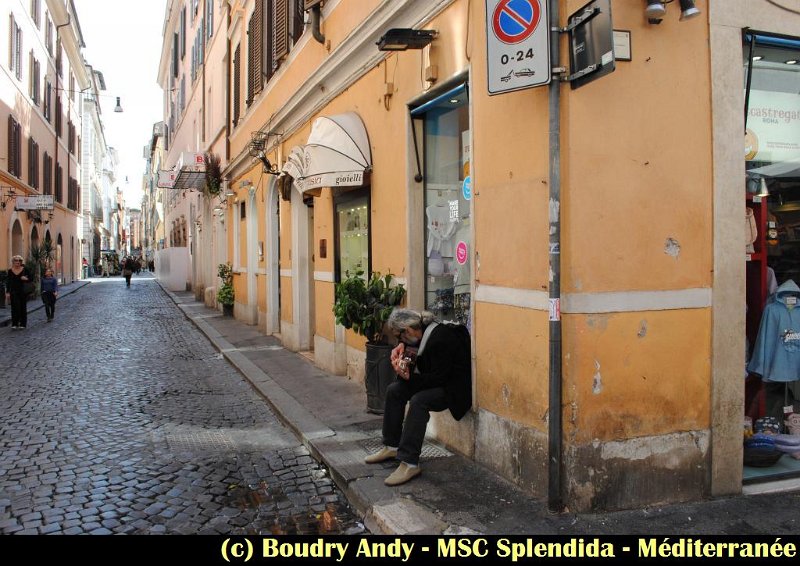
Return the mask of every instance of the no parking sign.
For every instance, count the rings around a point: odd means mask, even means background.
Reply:
[[[486,0],[488,87],[489,95],[549,84],[551,79],[549,33],[549,18],[547,10],[547,0]]]

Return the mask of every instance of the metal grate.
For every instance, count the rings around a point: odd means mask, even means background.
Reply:
[[[452,453],[442,448],[429,443],[425,442],[422,449],[421,458],[426,459],[440,458],[452,456]],[[374,437],[360,441],[359,445],[369,454],[379,451],[383,446],[382,438]]]
[[[165,441],[171,450],[206,451],[210,450],[221,451],[230,451],[238,449],[236,443],[224,431],[218,430],[198,432],[186,433],[170,433],[161,435],[159,439]]]

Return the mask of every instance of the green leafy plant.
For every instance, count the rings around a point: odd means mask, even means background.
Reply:
[[[45,271],[52,263],[55,252],[53,244],[51,240],[47,239],[40,244],[36,243],[31,244],[25,266],[32,275],[35,288],[35,292],[38,296],[41,286],[41,279]]]
[[[218,265],[218,275],[222,281],[222,284],[217,292],[217,300],[220,304],[230,306],[234,304],[235,296],[233,285],[233,271],[232,266],[228,263],[222,263]]]
[[[222,183],[221,160],[217,154],[209,153],[204,154],[204,160],[206,168],[205,175],[205,180],[204,193],[210,197],[214,197],[220,194]]]
[[[333,310],[337,323],[367,338],[368,342],[375,344],[388,342],[384,333],[384,326],[394,307],[399,305],[405,296],[406,290],[402,284],[393,283],[394,276],[390,273],[383,276],[376,271],[367,279],[360,269],[354,274],[347,273],[347,277],[335,285],[335,298]]]

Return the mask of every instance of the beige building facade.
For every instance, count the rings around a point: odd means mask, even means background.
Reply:
[[[32,247],[50,240],[53,250],[53,267],[61,282],[71,282],[81,276],[81,198],[79,161],[82,112],[81,90],[89,85],[90,75],[82,56],[83,39],[72,2],[43,1],[9,2],[2,7],[6,24],[0,27],[0,122],[5,133],[0,139],[0,269],[9,268],[11,255],[28,256]],[[39,211],[18,206],[19,197],[52,199],[52,203]]]
[[[668,4],[661,23],[647,22],[644,2],[610,1],[613,29],[620,31],[614,71],[573,89],[565,82],[495,94],[489,92],[489,70],[519,56],[518,74],[529,74],[540,52],[513,51],[492,61],[487,46],[509,11],[543,6],[544,0],[502,3],[461,0],[328,0],[321,2],[234,1],[222,5],[228,28],[226,196],[220,210],[227,258],[234,267],[235,316],[280,337],[286,348],[303,352],[322,368],[348,379],[363,379],[364,339],[336,325],[332,311],[335,284],[349,271],[392,272],[408,289],[407,304],[468,325],[472,336],[474,407],[458,424],[443,412],[432,419],[429,432],[438,440],[537,495],[576,510],[631,508],[742,492],[748,479],[742,464],[742,427],[746,398],[743,379],[747,329],[745,314],[752,267],[767,256],[744,256],[741,243],[746,170],[792,159],[791,144],[800,142],[792,125],[766,133],[790,146],[786,153],[747,164],[742,151],[747,92],[761,104],[792,104],[782,96],[769,96],[768,74],[784,61],[747,67],[751,44],[763,47],[767,59],[774,39],[790,41],[780,49],[795,50],[800,16],[764,0],[697,2],[700,14],[682,22],[677,3]],[[434,41],[424,48],[393,52],[380,51],[376,44],[391,28],[436,30]],[[546,3],[563,28],[586,4],[571,0]],[[567,34],[560,35],[560,64],[571,74]],[[553,124],[557,124],[560,169],[552,172]],[[555,339],[561,344],[557,372],[549,354]],[[767,178],[774,190],[789,191],[782,178]],[[556,406],[549,398],[556,382],[561,393]],[[557,276],[561,287],[556,302],[550,291]],[[746,91],[748,72],[760,87]],[[796,81],[794,66],[778,70]]]

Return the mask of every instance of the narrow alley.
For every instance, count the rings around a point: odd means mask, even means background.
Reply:
[[[31,313],[25,331],[2,327],[4,369],[0,373],[0,532],[4,534],[90,533],[163,534],[353,534],[365,531],[328,475],[234,368],[228,364],[149,275],[142,274],[126,289],[123,278],[93,279],[92,283],[58,301],[54,322],[47,325],[43,309]]]

